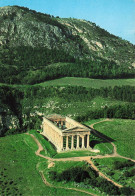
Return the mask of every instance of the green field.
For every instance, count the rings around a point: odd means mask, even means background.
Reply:
[[[95,149],[99,150],[101,152],[98,154],[104,155],[108,154],[112,154],[113,152],[113,146],[109,143],[105,142],[105,144],[103,140],[101,140],[101,143],[95,145],[94,148]],[[100,139],[95,139],[98,141],[100,141]]]
[[[105,158],[103,159],[95,159],[94,162],[97,166],[100,171],[101,171],[110,178],[119,183],[126,186],[131,186],[129,187],[135,188],[135,178],[134,176],[128,177],[125,176],[125,174],[128,170],[128,172],[134,169],[134,166],[127,168],[129,167],[124,167],[121,169],[116,169],[114,168],[114,164],[116,161],[123,162],[127,161],[127,160],[120,158]]]
[[[61,190],[60,186],[67,188],[67,187],[74,188],[77,186],[80,189],[86,190],[92,193],[97,193],[97,195],[100,195],[99,191],[96,187],[94,191],[91,187],[86,188],[80,184],[76,184],[73,182],[64,183],[64,182],[49,182],[58,188],[49,187],[44,184],[40,175],[39,171],[43,171],[45,177],[49,180],[48,172],[52,170],[52,171],[61,172],[74,166],[83,166],[86,162],[54,162],[54,166],[48,169],[48,161],[35,155],[35,151],[38,149],[36,144],[34,140],[28,135],[24,134],[18,134],[0,138],[0,155],[1,159],[0,166],[0,180],[1,184],[0,191],[0,195],[4,196],[7,195],[32,195],[36,196],[43,195],[61,195],[65,196],[70,194],[74,196],[87,195],[87,194],[70,190],[62,189]],[[115,119],[115,120],[109,122],[105,122],[95,125],[95,128],[114,140],[118,148],[118,153],[125,156],[129,157],[134,158],[134,133],[135,121],[131,120],[119,120]],[[115,160],[124,161],[123,159],[117,158],[107,158],[105,159],[98,159],[94,160],[98,167],[103,173],[107,175],[116,181],[124,185],[130,186],[134,188],[134,177],[128,178],[123,175],[125,171],[129,171],[133,168],[127,168],[123,170],[119,170],[113,171],[113,164]],[[55,154],[56,152],[52,150],[52,145],[40,135],[36,131],[32,130],[30,133],[34,134],[44,147],[44,154],[48,156],[52,156],[56,158],[64,157],[79,156],[83,156],[90,155],[90,152],[86,151],[82,152],[71,152]],[[95,149],[100,149],[100,154],[105,153],[107,148],[112,151],[112,147],[110,143],[100,143],[95,145]],[[86,122],[86,124],[90,124],[96,122],[94,120]],[[92,136],[92,140],[97,139]]]
[[[0,138],[0,155],[1,159],[0,164],[0,195],[3,196],[7,195],[16,196],[22,195],[26,196],[31,195],[36,196],[43,195],[47,196],[58,195],[64,195],[66,196],[71,194],[72,196],[80,195],[78,196],[87,195],[80,192],[79,192],[57,188],[49,187],[44,184],[41,177],[39,173],[39,169],[38,165],[41,163],[47,164],[46,160],[35,155],[35,151],[37,150],[37,146],[33,139],[28,135],[24,134],[20,134],[16,135],[3,137]]]
[[[126,85],[135,86],[135,79],[104,79],[106,80],[100,79],[85,78],[77,77],[62,77],[64,78],[57,79],[46,81],[45,82],[33,85],[16,85],[18,84],[9,85],[8,83],[9,86],[23,88],[32,86],[36,86],[39,85],[43,87],[50,86],[82,86],[88,88],[94,88],[98,89],[102,87],[107,87],[112,86],[110,87],[118,86],[122,86]],[[8,84],[1,83],[0,82],[0,86],[7,85]]]
[[[107,154],[112,154],[113,152],[113,147],[110,143],[104,142],[106,141],[92,134],[91,135],[90,139],[91,137],[91,142],[97,141],[100,143],[97,143],[94,147],[94,149],[96,149],[100,150],[100,154],[104,155]],[[99,119],[93,119],[82,123],[84,124],[88,126],[89,126],[94,123],[100,122],[101,121],[106,119],[101,118]]]
[[[106,80],[100,79],[85,78],[77,77],[62,77],[64,78],[57,79],[46,81],[45,82],[33,85],[25,84],[27,85],[20,85],[14,84],[12,85],[8,84],[8,85],[13,87],[25,88],[26,87],[35,86],[39,85],[43,87],[50,86],[82,86],[88,88],[94,88],[98,89],[102,87],[107,87],[112,86],[110,87],[118,86],[122,86],[126,85],[135,86],[135,79],[104,79]],[[0,83],[0,86],[7,85],[3,83]]]
[[[94,128],[105,135],[113,139],[115,144],[116,144],[118,153],[123,156],[129,157],[130,158],[135,159],[135,150],[134,152],[135,146],[135,120],[127,120],[113,119],[113,121],[105,122],[100,123],[95,125]]]
[[[119,86],[126,85],[135,86],[135,79],[105,79],[107,80],[97,79],[82,78],[72,77],[66,77],[58,79],[48,81],[38,84],[35,85],[40,85],[44,87],[47,86],[67,86],[65,85],[74,86],[81,86],[89,88],[89,87],[96,88],[107,87],[112,86],[110,87]]]
[[[57,155],[56,154],[54,158],[63,158],[74,157],[78,157],[83,156],[81,157],[86,156],[90,156],[100,154],[98,153],[94,153],[93,151],[93,153],[89,151],[73,151],[69,152],[59,153]]]

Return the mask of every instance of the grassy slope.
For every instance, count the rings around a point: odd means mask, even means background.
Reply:
[[[115,142],[118,148],[118,153],[125,156],[132,157],[135,159],[134,146],[135,131],[134,127],[135,125],[135,121],[131,120],[121,120],[116,119],[111,122],[104,122],[100,124],[95,125],[94,128],[108,136],[112,138],[118,140]],[[130,168],[126,168],[117,170],[114,170],[113,165],[115,161],[126,161],[125,159],[119,158],[105,158],[103,159],[98,159],[92,160],[96,163],[98,163],[98,168],[106,175],[107,175],[115,181],[120,183],[121,184],[135,188],[135,181],[134,177],[127,177],[127,178],[123,175],[125,171],[129,171],[134,167]],[[84,123],[84,124],[89,125],[100,121],[104,119],[95,119],[97,120],[92,120],[85,122]],[[104,149],[100,146],[104,144],[97,144],[95,147],[100,149],[100,148]],[[113,172],[114,173],[110,175],[111,172]],[[126,133],[126,135],[122,134],[125,133]],[[119,130],[119,135],[118,133]]]
[[[120,86],[125,85],[135,86],[135,79],[109,79],[105,80],[97,79],[81,78],[73,77],[64,77],[64,78],[47,81],[39,84],[37,85],[46,86],[67,86],[65,85],[77,86],[90,87],[94,88],[107,87],[112,86],[112,87],[116,86]]]
[[[99,138],[92,134],[91,133],[90,139],[91,137],[90,141],[95,143],[96,142],[100,142],[95,144],[94,149],[96,149],[100,150],[100,154],[104,155],[105,154],[109,154],[113,153],[113,146],[109,143],[105,142],[104,140]],[[99,119],[95,119],[84,122],[82,123],[84,124],[88,126],[89,126],[94,123],[99,122],[105,119],[101,118]]]
[[[125,162],[127,160],[120,158],[106,158],[102,159],[97,159],[93,161],[96,163],[98,163],[98,167],[102,172],[110,177],[110,175],[113,180],[114,178],[114,181],[119,182],[121,184],[135,188],[135,179],[132,175],[132,177],[125,177],[124,174],[126,171],[129,171],[134,168],[133,167],[127,168],[126,167],[122,169],[114,169],[114,162],[117,161],[121,162]]]
[[[113,121],[106,122],[100,123],[94,126],[95,129],[111,138],[115,140],[114,144],[115,143],[116,144],[118,153],[121,155],[135,159],[134,145],[135,143],[135,120],[127,120],[113,119]]]
[[[49,86],[68,86],[66,85],[73,86],[82,86],[88,88],[93,87],[91,88],[96,88],[98,89],[102,87],[107,87],[111,86],[112,87],[117,86],[121,86],[126,85],[135,86],[135,79],[108,79],[104,80],[100,79],[82,78],[78,77],[62,77],[64,78],[57,79],[46,81],[42,83],[36,84],[34,86],[35,86],[39,85],[44,87]],[[32,86],[32,85],[19,85],[13,84],[15,85],[8,85],[21,88],[28,86]],[[0,83],[0,86],[7,85],[7,84]]]
[[[66,196],[70,194],[73,195],[85,195],[83,194],[75,191],[58,189],[50,187],[45,186],[45,185],[42,181],[41,177],[39,173],[38,168],[39,163],[43,162],[46,163],[46,160],[36,156],[34,152],[38,149],[36,144],[31,137],[25,134],[20,134],[18,135],[9,136],[1,138],[0,139],[0,155],[1,159],[0,166],[0,180],[1,184],[0,189],[0,195],[22,195],[26,196],[31,195],[37,196],[44,195],[50,195],[48,196],[57,195],[61,195],[61,194]]]
[[[44,149],[45,150],[41,151],[41,155],[42,154],[49,157],[54,157],[57,153],[55,148],[44,136],[40,134],[35,130],[31,130],[30,132],[29,130],[29,133],[34,135],[38,140],[40,142]]]
[[[93,156],[98,154],[100,153],[93,153],[89,151],[71,151],[73,152],[68,152],[60,153],[55,156],[55,158],[63,158],[74,157],[78,157],[83,156],[81,157],[86,156],[92,156],[93,154]]]
[[[89,188],[84,186],[84,184],[82,187],[82,184],[77,183],[70,181],[65,183],[64,181],[60,182],[54,181],[52,182],[49,177],[49,172],[52,171],[57,171],[55,172],[60,173],[68,169],[75,167],[82,167],[88,163],[82,162],[69,161],[67,162],[55,162],[53,167],[47,169],[43,169],[47,166],[43,163],[41,163],[39,167],[43,170],[44,174],[49,182],[54,185],[58,187],[62,186],[63,187],[68,188],[68,187],[72,188],[76,188],[81,189],[86,191],[97,195],[101,195],[101,193],[98,189],[98,188],[89,187]],[[103,196],[107,195],[103,193],[102,193]],[[81,196],[84,194],[82,193],[81,193]],[[87,195],[86,193],[83,195]],[[75,196],[78,196],[78,192],[77,195]],[[62,193],[61,194],[62,196]]]
[[[35,156],[35,151],[37,150],[37,146],[30,136],[29,136],[25,134],[21,134],[19,135],[9,136],[1,138],[0,139],[0,155],[2,158],[0,169],[2,185],[0,191],[2,195],[10,194],[19,195],[44,195],[62,195],[67,195],[69,194],[76,195],[76,192],[67,190],[61,189],[50,188],[44,185],[41,178],[39,174],[39,170],[44,170],[45,175],[46,177],[48,172],[47,165],[48,165],[47,161]],[[53,170],[62,170],[77,164],[83,164],[81,163],[68,163],[70,164],[60,162],[59,163],[55,163],[55,169]],[[123,120],[114,120],[114,122],[109,122],[116,126],[116,123],[118,127],[123,125]],[[126,125],[131,128],[134,124],[135,122],[130,120],[124,120]],[[63,186],[67,187],[68,186],[73,187],[73,184],[68,183]],[[133,149],[133,145],[130,139],[130,143]],[[56,183],[56,186],[60,186],[60,183]],[[77,195],[83,195],[83,193],[77,193]],[[118,175],[115,175],[114,178],[117,179]],[[107,164],[112,164],[110,160]],[[128,134],[128,139],[130,135],[131,136],[129,132]],[[130,181],[126,181],[127,185]],[[105,159],[102,161],[106,163]],[[100,126],[105,124],[101,123]],[[119,146],[117,143],[118,148],[119,150]],[[116,132],[115,135],[117,136]],[[123,130],[123,128],[120,129]],[[123,137],[122,140],[123,142]]]

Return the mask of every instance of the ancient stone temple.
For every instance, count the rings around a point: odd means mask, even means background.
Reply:
[[[68,117],[61,116],[56,114],[55,114],[43,118],[43,121],[42,126],[43,130],[42,134],[52,143],[54,144],[57,149],[58,152],[69,150],[86,150],[90,149],[90,135],[91,129],[90,129],[76,121]]]

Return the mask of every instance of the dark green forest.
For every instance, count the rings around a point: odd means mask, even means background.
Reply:
[[[91,60],[75,58],[75,57],[70,55],[62,50],[51,49],[51,50],[44,47],[39,47],[35,48],[22,46],[24,47],[18,47],[14,48],[10,47],[0,47],[0,83],[15,84],[34,84],[50,80],[67,76],[72,77],[98,78],[102,79],[115,78],[133,78],[135,75],[135,71],[132,67],[130,70],[127,66],[123,65],[124,66],[119,66],[113,61],[103,60],[103,58],[101,62],[100,58],[96,58],[96,60]],[[52,65],[59,62],[59,66]]]

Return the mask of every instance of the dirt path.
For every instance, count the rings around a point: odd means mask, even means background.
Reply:
[[[99,137],[103,139],[109,143],[113,146],[113,153],[112,154],[104,155],[90,156],[94,159],[107,158],[113,157],[117,157],[125,159],[130,160],[133,162],[135,162],[135,160],[132,159],[127,157],[122,156],[117,153],[117,148],[115,144],[102,136],[95,131],[94,129],[94,125],[107,121],[114,121],[110,119],[106,119],[98,122],[96,122],[94,123],[89,126],[91,128],[92,128],[94,133]]]
[[[113,156],[117,156],[118,154],[117,153],[117,149],[114,143],[105,138],[99,134],[94,130],[94,125],[104,122],[113,121],[110,119],[107,119],[97,122],[94,123],[89,126],[89,127],[93,129],[93,131],[96,135],[102,139],[103,139],[108,142],[113,146],[113,154],[110,155]]]
[[[45,177],[42,171],[40,171],[40,174],[45,185],[51,187],[58,189],[57,188],[68,190],[78,191],[77,192],[80,191],[78,192],[82,192],[93,196],[97,196],[96,195],[88,192],[84,190],[73,188],[68,188],[60,186],[59,187],[54,185],[50,184]]]
[[[112,180],[107,177],[101,172],[98,170],[98,169],[93,163],[91,159],[91,158],[95,158],[94,156],[78,157],[62,158],[56,158],[56,159],[45,156],[39,153],[43,150],[43,149],[42,145],[40,143],[34,135],[30,134],[29,134],[35,141],[37,143],[38,147],[38,149],[35,153],[36,155],[51,161],[65,161],[63,162],[68,161],[85,161],[93,167],[93,169],[95,169],[99,174],[99,176],[101,176],[111,182],[115,185],[119,187],[123,187],[122,186]],[[102,156],[105,158],[107,158],[107,154],[106,156]],[[111,154],[110,157],[112,157]],[[99,156],[98,154],[97,156]]]
[[[107,118],[107,119],[97,122],[94,123],[89,126],[90,127],[93,129],[94,129],[94,125],[97,124],[107,121],[112,121],[112,120]]]
[[[53,162],[56,161],[85,161],[89,164],[90,164],[92,168],[98,172],[99,176],[101,176],[107,180],[111,182],[116,186],[120,188],[123,187],[123,186],[117,183],[106,176],[101,172],[99,170],[94,164],[92,161],[92,159],[100,159],[104,158],[117,157],[126,159],[135,162],[135,160],[131,159],[127,157],[122,156],[117,153],[117,149],[114,143],[108,140],[102,136],[100,135],[95,131],[94,130],[94,125],[100,123],[107,121],[113,121],[109,119],[107,119],[91,124],[90,126],[93,130],[96,135],[101,138],[112,144],[113,148],[113,152],[112,154],[102,155],[91,156],[79,157],[61,158],[52,158],[45,156],[39,153],[44,150],[42,146],[35,136],[27,133],[27,135],[30,135],[36,143],[38,145],[38,149],[35,153],[36,155]],[[40,174],[44,183],[48,186],[50,187],[59,188],[63,188],[65,189],[78,191],[86,193],[90,195],[95,195],[80,189],[73,188],[57,187],[56,187],[48,182],[47,181],[43,173],[44,172],[40,172]]]
[[[116,186],[120,188],[123,187],[123,186],[115,182],[106,176],[101,172],[99,170],[94,164],[91,159],[88,161],[87,161],[92,167],[96,172],[97,170],[97,172],[99,175],[100,176],[111,182]]]

